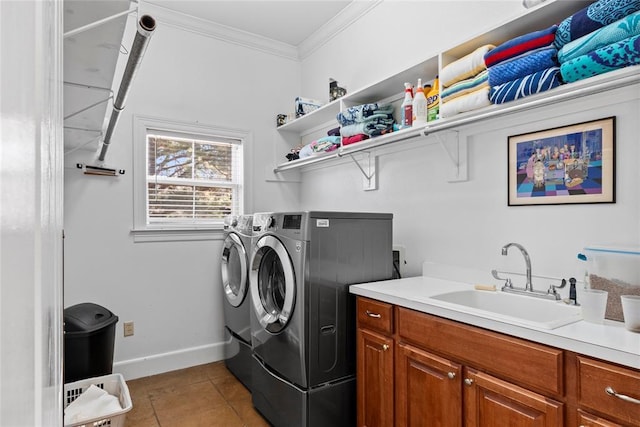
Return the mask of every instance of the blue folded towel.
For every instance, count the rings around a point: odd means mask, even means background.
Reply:
[[[611,44],[561,64],[561,72],[562,78],[566,83],[573,82],[590,77],[612,71],[632,65],[640,64],[640,34],[616,43]]]
[[[564,20],[559,25],[555,37],[555,46],[559,49],[568,43],[631,14],[640,10],[640,0],[600,0],[593,3]]]
[[[383,113],[387,114],[393,112],[393,106],[390,104],[385,104],[372,103],[368,104],[364,104],[350,107],[344,111],[339,113],[336,118],[339,123],[344,126],[363,122],[370,116]]]
[[[560,63],[566,62],[577,57],[588,53],[610,44],[621,41],[627,38],[640,34],[640,12],[636,12],[613,23],[599,29],[576,40],[570,42],[562,47],[558,53],[558,59]]]
[[[489,96],[490,101],[495,104],[500,104],[515,100],[538,93],[546,91],[558,86],[562,83],[560,79],[560,67],[553,67],[548,69],[531,74],[519,79],[508,82],[498,86],[492,87]]]
[[[557,60],[557,50],[553,47],[533,53],[529,55],[495,65],[489,68],[489,86],[497,86],[526,76],[558,65]]]

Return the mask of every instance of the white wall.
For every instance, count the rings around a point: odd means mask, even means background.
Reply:
[[[174,27],[160,18],[136,77],[106,158],[107,165],[127,172],[117,178],[85,176],[74,166],[78,162],[92,164],[94,152],[77,151],[66,156],[65,201],[65,307],[84,302],[92,302],[106,307],[119,316],[115,344],[114,369],[132,378],[220,359],[223,338],[222,295],[219,261],[221,250],[221,232],[217,240],[181,242],[135,243],[130,232],[133,226],[133,114],[249,131],[253,145],[246,147],[246,212],[274,209],[281,206],[291,209],[297,206],[297,185],[265,183],[265,165],[262,159],[273,157],[272,142],[276,114],[292,103],[300,84],[299,62]],[[124,338],[122,327],[123,321],[134,321],[135,336]],[[130,20],[124,45],[129,47],[133,36]]]
[[[636,188],[640,177],[637,166],[640,155],[637,144],[640,90],[635,86],[615,93],[598,95],[540,110],[510,116],[461,129],[461,137],[468,137],[469,181],[461,183],[447,183],[447,156],[431,137],[415,143],[387,147],[379,156],[379,190],[368,192],[362,191],[362,174],[351,161],[319,167],[304,173],[300,200],[304,209],[329,209],[385,211],[394,213],[394,241],[406,247],[407,266],[405,275],[419,275],[424,260],[482,269],[505,268],[524,271],[524,263],[517,251],[507,257],[500,256],[500,246],[512,241],[522,243],[530,251],[534,273],[568,277],[576,274],[576,255],[585,244],[602,243],[638,244],[640,237],[640,196]],[[305,60],[303,66],[303,91],[318,92],[329,74],[350,87],[363,87],[402,68],[398,64],[410,65],[478,34],[480,25],[487,29],[522,11],[521,2],[401,2],[384,2],[359,21]],[[616,204],[518,207],[507,207],[507,136],[576,123],[609,116],[617,116],[617,200]],[[436,11],[442,20],[440,25],[416,25],[414,17]],[[346,58],[340,61],[329,61],[335,57]]]

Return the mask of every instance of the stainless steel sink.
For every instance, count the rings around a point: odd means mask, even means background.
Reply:
[[[545,329],[552,329],[582,320],[580,307],[572,306],[560,302],[507,293],[499,291],[464,290],[439,294],[431,297],[438,305],[454,310],[472,314],[486,318],[524,326],[532,326]]]

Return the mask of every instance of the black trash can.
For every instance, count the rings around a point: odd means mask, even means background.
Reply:
[[[113,360],[115,333],[115,326],[118,320],[117,316],[107,309],[99,305],[91,303],[82,303],[64,309],[64,372],[65,384],[88,378],[111,374],[113,367]]]

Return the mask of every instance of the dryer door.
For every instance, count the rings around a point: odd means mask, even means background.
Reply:
[[[221,268],[223,289],[227,300],[232,306],[237,307],[241,304],[247,292],[248,288],[247,274],[248,268],[246,251],[238,235],[234,233],[229,233],[224,242],[223,248]]]
[[[294,309],[296,293],[294,269],[288,253],[282,242],[272,235],[265,235],[258,240],[255,247],[255,253],[252,260],[250,274],[251,298],[253,302],[254,311],[262,327],[268,331],[275,334],[283,330],[289,321]]]

